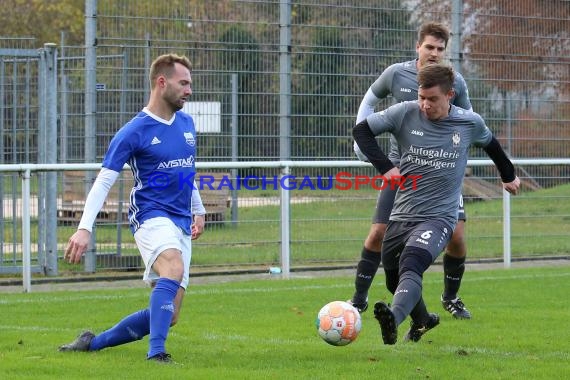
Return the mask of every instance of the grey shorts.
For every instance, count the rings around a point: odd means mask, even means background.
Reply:
[[[426,250],[432,255],[432,263],[437,258],[449,241],[453,232],[453,228],[449,223],[438,219],[425,221],[417,222],[389,221],[387,227],[382,246],[382,265],[388,270],[399,268],[400,253],[408,246],[412,246]]]
[[[388,224],[389,219],[393,206],[397,189],[397,188],[392,189],[389,185],[379,193],[376,205],[375,213],[372,220],[372,224]],[[463,198],[461,194],[458,209],[458,220],[466,221],[466,215],[464,207]]]

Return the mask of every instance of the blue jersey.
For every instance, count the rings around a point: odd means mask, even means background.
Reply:
[[[182,111],[176,112],[171,120],[164,120],[152,114],[145,108],[119,130],[113,138],[103,161],[103,167],[116,171],[121,171],[125,163],[129,164],[135,180],[130,196],[129,219],[133,234],[145,220],[156,217],[167,217],[188,234],[191,233],[192,216],[191,211],[191,199],[195,174],[196,134],[193,119]]]

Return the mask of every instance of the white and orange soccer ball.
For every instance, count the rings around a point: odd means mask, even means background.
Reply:
[[[319,336],[326,342],[335,346],[344,346],[349,344],[357,338],[361,328],[361,317],[357,309],[347,302],[341,301],[333,301],[322,307],[317,316],[316,325]]]

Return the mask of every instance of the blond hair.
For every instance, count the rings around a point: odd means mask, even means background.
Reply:
[[[192,71],[192,65],[190,61],[186,56],[182,56],[175,54],[165,54],[156,58],[152,63],[150,69],[149,79],[150,79],[151,88],[154,88],[155,82],[157,78],[161,75],[168,77],[172,75],[174,68],[175,64],[178,63],[184,66],[190,71]]]

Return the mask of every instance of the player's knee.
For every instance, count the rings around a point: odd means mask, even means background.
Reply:
[[[168,278],[180,282],[182,281],[184,273],[184,262],[180,253],[178,250],[170,249],[166,250],[160,254],[152,266],[153,270],[161,277]]]
[[[160,274],[162,278],[163,277],[168,278],[179,283],[181,283],[183,278],[184,271],[182,267],[179,267],[173,266],[164,271]]]
[[[464,228],[465,222],[463,221],[459,221],[456,226],[453,232],[451,239],[451,241],[459,242],[463,242],[465,239],[465,226]]]
[[[429,251],[421,248],[410,246],[404,248],[401,254],[400,261],[400,268],[399,273],[400,277],[403,273],[410,271],[422,276],[423,274],[429,267],[433,261],[432,256]]]
[[[451,239],[446,248],[446,255],[457,258],[464,258],[466,255],[466,243],[464,239],[464,234],[457,234],[454,232]]]
[[[369,234],[369,237],[377,241],[382,241],[384,237],[386,230],[387,226],[386,224],[378,223],[374,223],[371,227]]]
[[[184,265],[182,260],[178,261],[176,261],[171,263],[171,264],[166,270],[167,274],[166,276],[180,283],[182,281],[184,274]]]
[[[459,222],[454,230],[450,240],[445,249],[446,255],[456,258],[464,258],[467,252],[466,245],[464,229],[465,221],[459,221]]]

